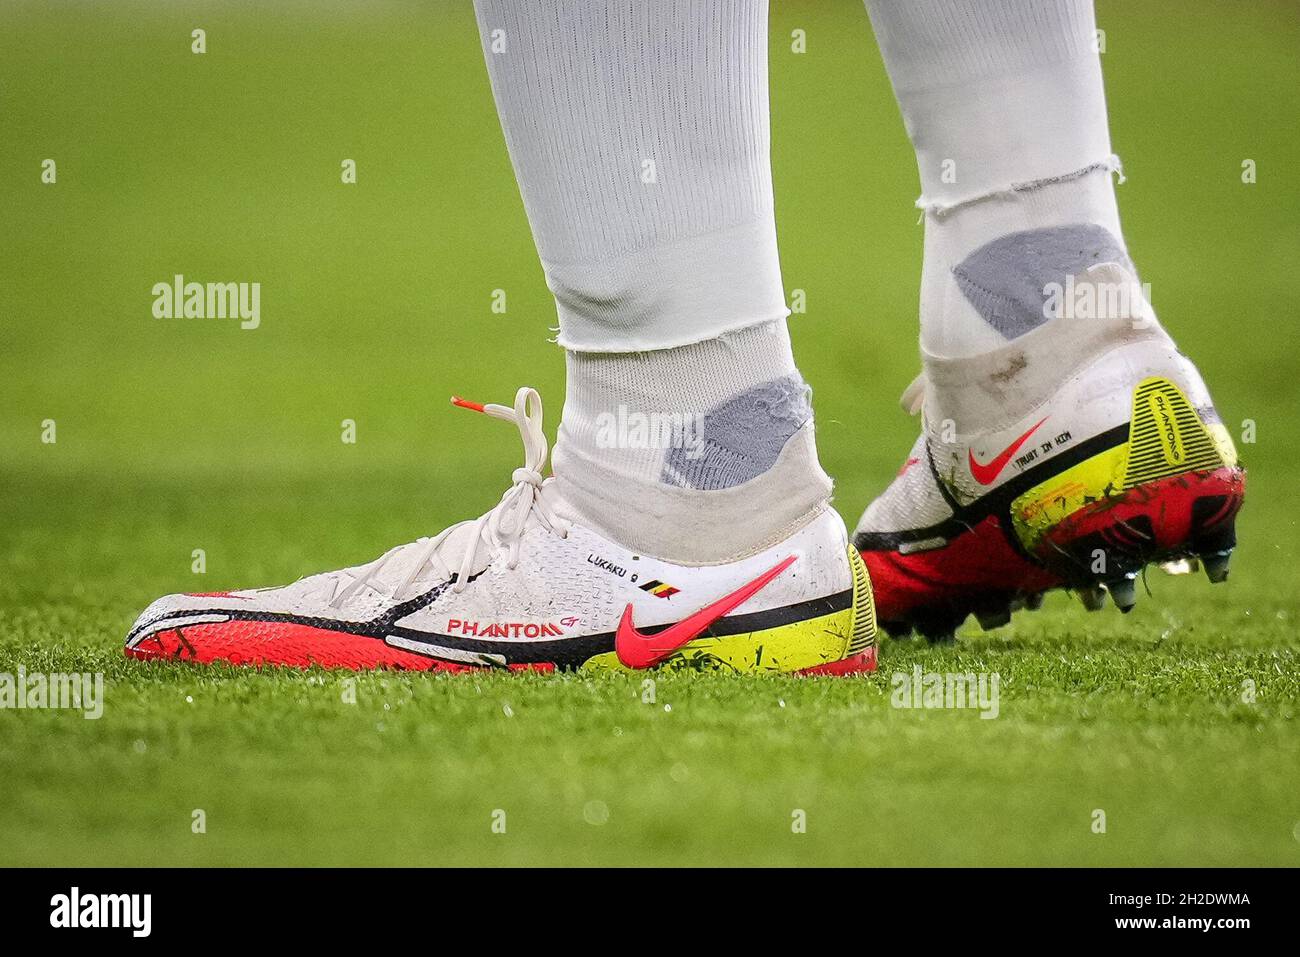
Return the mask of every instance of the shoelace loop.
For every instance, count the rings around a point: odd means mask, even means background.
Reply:
[[[900,405],[907,414],[915,416],[920,413],[924,404],[926,389],[926,377],[923,370],[912,381],[900,396]]]
[[[340,572],[353,580],[331,597],[329,604],[337,608],[351,596],[367,586],[376,590],[382,572],[396,557],[414,552],[409,570],[399,584],[387,593],[388,599],[396,601],[407,591],[427,565],[449,579],[453,571],[441,554],[442,547],[456,530],[471,525],[472,531],[456,572],[452,592],[464,591],[472,574],[480,543],[485,541],[491,547],[506,554],[506,568],[514,569],[518,563],[522,539],[530,515],[535,515],[543,527],[563,538],[568,536],[569,524],[553,510],[542,495],[545,479],[542,473],[549,449],[542,426],[543,411],[540,393],[529,387],[522,387],[517,391],[513,408],[496,404],[479,404],[457,397],[451,398],[454,405],[514,423],[519,430],[525,453],[525,464],[512,472],[512,484],[495,507],[478,519],[453,525],[431,538],[426,537],[390,550],[366,565]]]

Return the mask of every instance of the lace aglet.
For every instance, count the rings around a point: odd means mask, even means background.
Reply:
[[[451,399],[451,403],[456,406],[483,413],[487,412],[483,404],[470,401],[454,395]]]

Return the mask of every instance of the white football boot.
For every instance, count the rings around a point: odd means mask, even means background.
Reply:
[[[148,607],[126,637],[126,653],[133,658],[354,669],[387,668],[444,671],[479,669],[636,669],[660,667],[813,674],[845,674],[875,668],[875,624],[870,587],[861,559],[848,542],[842,519],[828,506],[782,543],[734,562],[700,567],[679,565],[635,553],[567,519],[553,479],[542,479],[547,455],[539,394],[520,388],[513,407],[453,402],[517,424],[525,446],[525,462],[499,504],[482,517],[389,551],[369,564],[308,577],[285,587],[163,597]]]
[[[1103,318],[1054,317],[994,352],[966,359],[925,358],[925,371],[902,398],[907,411],[922,415],[922,433],[895,481],[866,509],[853,536],[871,575],[880,623],[891,634],[904,635],[914,629],[933,641],[947,640],[971,612],[985,629],[1005,624],[1014,608],[1040,605],[1044,590],[1072,588],[1092,611],[1102,606],[1107,592],[1124,612],[1136,601],[1135,579],[1146,563],[1200,558],[1211,581],[1225,580],[1229,555],[1235,544],[1234,518],[1243,500],[1245,473],[1198,372],[1159,325],[1140,292]],[[1137,281],[1115,263],[1092,267],[1072,288],[1094,283],[1099,296]]]

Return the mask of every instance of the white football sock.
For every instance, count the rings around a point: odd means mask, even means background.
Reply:
[[[567,398],[554,455],[555,474],[565,499],[579,519],[621,543],[659,557],[700,564],[732,560],[765,549],[789,536],[828,501],[832,484],[819,465],[815,449],[810,391],[795,367],[784,319],[681,347],[630,354],[569,352]]]
[[[553,461],[557,484],[574,518],[629,547],[677,562],[704,564],[732,560],[765,549],[819,512],[829,499],[830,483],[817,461],[807,388],[792,362],[776,244],[769,156],[766,1],[566,0],[543,7],[516,0],[475,0],[485,57],[505,137],[549,287],[558,301],[559,343],[567,349],[568,394]]]
[[[1092,0],[867,0],[867,8],[916,153],[922,185],[918,206],[925,210],[925,249],[920,308],[922,350],[937,356],[962,357],[996,349],[1044,321],[1042,287],[1101,262],[1117,262],[1131,270],[1120,230],[1111,176],[1120,166],[1111,152]]]
[[[770,176],[767,65],[767,3],[742,0],[699,3],[692,0],[566,0],[540,5],[514,0],[475,0],[485,57],[504,133],[547,280],[559,306],[560,345],[573,350],[626,352],[688,344],[725,331],[787,316],[778,263]]]
[[[1110,170],[1097,168],[1079,175],[1005,195],[994,195],[944,213],[926,213],[920,307],[922,347],[926,353],[955,358],[998,349],[1046,320],[1047,287],[1100,262],[1117,262],[1131,269],[1121,235]]]

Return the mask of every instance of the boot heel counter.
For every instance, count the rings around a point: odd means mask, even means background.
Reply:
[[[1131,488],[1147,482],[1191,471],[1202,471],[1236,464],[1237,458],[1235,447],[1211,405],[1202,410],[1195,408],[1184,392],[1168,377],[1152,376],[1140,382],[1134,390],[1123,488]]]
[[[851,545],[847,549],[852,580],[853,595],[852,600],[852,619],[846,656],[858,655],[876,646],[877,627],[873,593],[869,574],[864,562],[856,548]]]
[[[1033,552],[1057,523],[1085,506],[1113,498],[1137,486],[1186,473],[1207,471],[1238,464],[1235,447],[1213,408],[1196,373],[1188,363],[1191,380],[1180,387],[1172,373],[1144,376],[1131,390],[1127,432],[1123,440],[1039,484],[1014,499],[1009,510],[1016,538],[1028,550]],[[1187,391],[1204,399],[1199,409],[1188,396]]]

